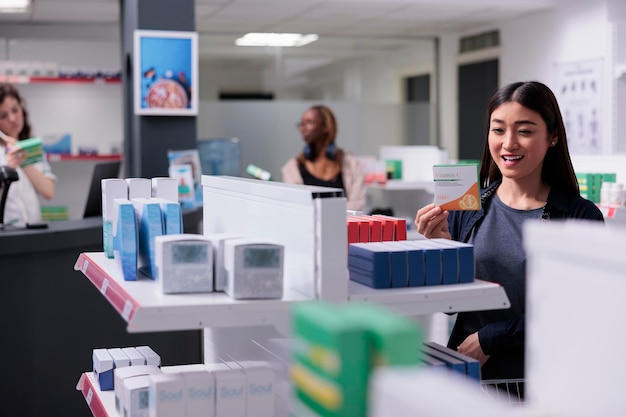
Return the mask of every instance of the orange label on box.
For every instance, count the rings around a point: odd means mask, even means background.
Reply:
[[[456,165],[437,165],[433,166],[435,205],[440,207],[445,210],[479,210],[481,206],[479,193],[477,165],[473,164],[458,164]]]

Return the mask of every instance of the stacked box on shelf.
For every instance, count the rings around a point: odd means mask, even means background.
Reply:
[[[169,178],[128,178],[126,179],[110,179],[102,180],[103,222],[103,231],[104,251],[108,258],[114,258],[120,264],[125,281],[133,281],[138,279],[137,271],[139,270],[151,279],[156,279],[155,239],[159,236],[168,235],[178,235],[183,233],[182,213],[180,204],[177,199],[173,199],[172,183]]]
[[[457,361],[461,361],[463,363],[462,374],[466,375],[469,378],[478,381],[481,379],[480,362],[477,360],[447,347],[434,342],[424,342],[424,353],[428,352],[433,353],[438,352],[444,354],[448,357],[453,358]]]
[[[375,242],[350,244],[348,254],[348,266],[350,279],[372,288],[378,289],[452,284],[473,282],[474,276],[474,257],[472,245],[443,239],[391,242]]]
[[[419,351],[426,356],[432,357],[445,363],[447,369],[461,374],[465,374],[465,362],[444,352],[434,349],[424,344]]]
[[[370,216],[364,215],[349,215],[346,220],[348,233],[348,243],[359,243],[389,241],[395,241],[406,240],[406,219],[389,216],[375,215]]]
[[[394,314],[380,307],[369,305],[352,304],[338,307],[322,303],[306,303],[295,306],[293,317],[295,347],[291,369],[291,375],[296,394],[295,415],[305,415],[325,417],[361,417],[367,415],[369,378],[374,368],[419,365],[420,357],[414,351],[422,342],[422,333],[415,323],[406,318]]]

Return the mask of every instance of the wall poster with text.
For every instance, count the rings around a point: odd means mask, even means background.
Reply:
[[[601,154],[603,146],[601,125],[602,91],[602,59],[585,61],[556,65],[556,85],[554,90],[564,119],[570,153],[575,154]]]
[[[134,99],[135,115],[198,115],[198,69],[197,32],[139,30],[134,30]]]

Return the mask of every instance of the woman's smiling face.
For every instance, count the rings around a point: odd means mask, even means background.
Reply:
[[[525,107],[514,101],[503,103],[491,113],[488,140],[491,156],[501,172],[503,177],[518,180],[530,178],[541,178],[543,161],[548,149],[556,144],[556,138],[549,135],[546,124],[538,113]]]
[[[19,102],[12,96],[7,95],[0,105],[0,130],[6,134],[16,139],[17,139],[24,126],[24,115],[23,110]]]

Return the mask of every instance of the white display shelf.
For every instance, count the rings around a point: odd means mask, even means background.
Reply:
[[[431,314],[441,312],[446,313],[481,310],[502,309],[510,308],[510,302],[503,288],[497,284],[480,280],[476,280],[472,283],[408,288],[374,289],[353,281],[349,282],[349,301],[375,303],[396,312],[407,315],[414,316]]]
[[[124,281],[115,259],[109,259],[101,252],[81,253],[76,263],[74,269],[82,272],[97,288],[128,324],[127,331],[132,332],[141,332],[198,329],[209,327],[247,326],[271,324],[289,314],[292,304],[310,300],[297,293],[286,293],[282,300],[235,300],[220,292],[197,294],[183,294],[169,295],[161,293],[156,283],[146,278],[135,281]],[[478,280],[472,283],[414,288],[382,289],[373,289],[352,281],[349,282],[348,301],[370,302],[383,305],[396,312],[411,315],[422,315],[440,312],[452,312],[510,308],[510,303],[503,288],[496,284]]]
[[[387,190],[423,190],[433,194],[434,188],[433,181],[413,181],[393,180],[389,180],[384,184],[369,184],[366,186],[373,188]]]
[[[141,332],[202,329],[207,327],[264,325],[273,322],[278,318],[286,316],[295,302],[308,301],[306,297],[294,292],[286,291],[282,300],[234,300],[224,293],[220,292],[196,294],[180,294],[170,295],[161,293],[156,282],[147,278],[134,281],[124,281],[122,273],[116,261],[108,258],[101,252],[81,253],[73,269],[83,273],[97,288],[128,324],[127,328],[128,332]]]
[[[120,415],[115,408],[115,398],[114,391],[101,391],[95,378],[93,372],[86,372],[81,375],[76,387],[77,390],[82,392],[84,398],[94,417],[116,417]]]

